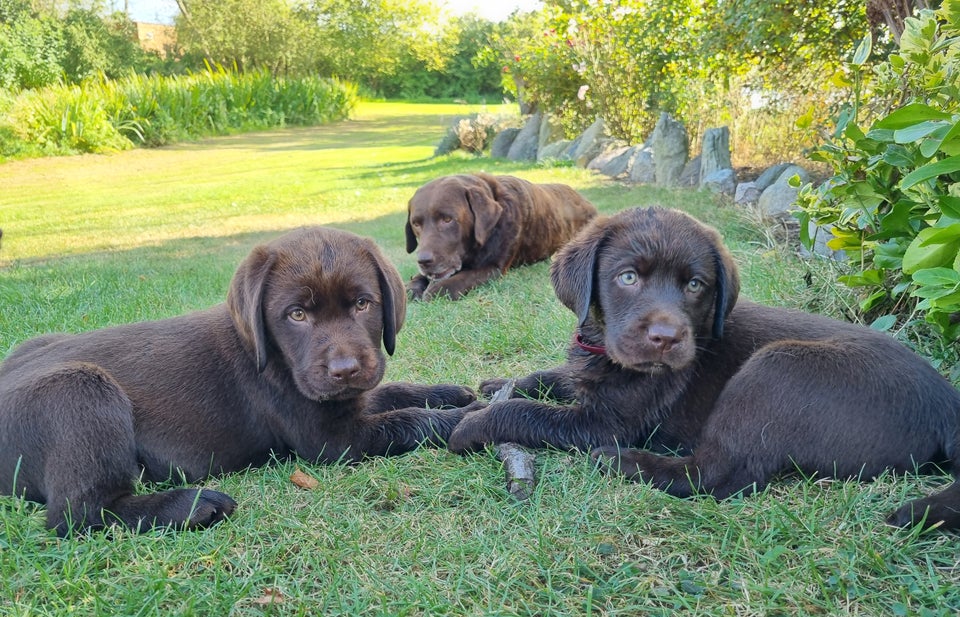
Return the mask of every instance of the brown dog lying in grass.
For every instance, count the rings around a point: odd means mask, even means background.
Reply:
[[[229,496],[214,490],[185,488],[135,496],[137,477],[153,482],[184,477],[188,482],[269,462],[272,456],[299,456],[309,461],[327,462],[406,452],[425,442],[436,444],[443,442],[475,397],[469,389],[451,385],[425,386],[397,382],[376,387],[384,375],[385,360],[381,345],[392,355],[397,332],[404,322],[406,299],[402,279],[371,241],[346,232],[323,228],[304,228],[255,248],[236,271],[225,304],[176,318],[131,324],[75,335],[46,335],[25,342],[0,365],[0,491],[47,504],[47,525],[62,535],[71,530],[118,524],[137,530],[154,526],[203,527],[229,516],[236,504]]]
[[[551,398],[554,402],[514,398],[468,414],[450,437],[449,448],[463,452],[498,442],[518,442],[529,447],[594,448],[592,455],[609,468],[680,497],[704,492],[718,498],[760,490],[778,474],[799,470],[806,475],[871,478],[886,470],[911,471],[928,464],[947,464],[956,474],[960,451],[960,393],[929,364],[888,335],[859,326],[801,312],[737,301],[740,281],[733,261],[716,231],[677,211],[656,208],[630,210],[594,221],[557,254],[550,273],[558,298],[578,317],[580,325],[564,365],[517,380],[518,395]],[[887,522],[900,526],[920,523],[960,528],[960,482],[941,492],[906,504],[891,515]],[[493,379],[481,385],[486,395],[500,388],[505,380]]]
[[[452,175],[433,180],[416,191],[408,205],[408,217],[405,229],[407,253],[415,251],[419,272],[407,285],[413,299],[429,300],[438,295],[447,295],[456,301],[471,289],[503,274],[512,266],[529,264],[549,258],[597,213],[596,208],[569,186],[561,184],[536,184],[511,176],[495,176],[480,173],[469,175]]]

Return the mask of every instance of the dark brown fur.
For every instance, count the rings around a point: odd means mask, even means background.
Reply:
[[[468,414],[451,435],[448,446],[455,451],[470,451],[484,444],[509,441],[532,447],[595,448],[592,455],[611,468],[680,497],[704,492],[720,498],[761,489],[776,475],[796,470],[822,476],[873,478],[885,470],[912,471],[928,463],[948,464],[955,472],[960,440],[960,394],[926,362],[889,336],[863,327],[805,313],[737,301],[739,282],[735,265],[716,232],[680,212],[656,208],[628,210],[608,219],[597,219],[556,255],[551,274],[558,298],[579,317],[582,340],[593,352],[572,343],[566,364],[518,380],[519,394],[559,399],[563,404],[517,398]],[[956,483],[941,493],[904,505],[887,520],[897,526],[920,523],[960,528],[960,484]],[[496,390],[504,381],[495,378],[481,385],[485,394]]]
[[[46,335],[25,342],[0,365],[0,491],[47,504],[47,524],[62,535],[73,529],[119,524],[135,529],[161,525],[192,528],[213,524],[231,513],[236,505],[229,496],[212,490],[183,488],[145,495],[132,495],[137,477],[153,482],[182,477],[189,482],[266,463],[273,457],[299,456],[309,461],[327,462],[406,452],[422,442],[440,443],[463,415],[463,409],[438,409],[443,405],[467,406],[475,397],[468,388],[394,383],[376,387],[385,372],[382,345],[391,354],[405,315],[405,294],[400,276],[370,240],[332,229],[307,227],[255,248],[236,271],[225,304],[176,318],[120,326],[77,335]]]
[[[413,298],[427,300],[439,295],[447,295],[456,301],[473,288],[505,273],[509,267],[528,264],[548,258],[596,215],[596,208],[570,187],[562,184],[536,184],[511,176],[495,176],[482,174],[452,175],[434,180],[417,190],[408,205],[408,217],[405,229],[408,254],[415,250],[420,273],[407,285]]]

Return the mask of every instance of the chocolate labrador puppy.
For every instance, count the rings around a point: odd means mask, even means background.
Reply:
[[[738,301],[739,281],[735,264],[716,232],[681,212],[655,208],[628,210],[609,218],[597,219],[556,255],[551,276],[558,298],[577,315],[580,324],[564,365],[517,380],[519,395],[559,399],[556,403],[514,398],[468,414],[451,435],[448,447],[463,452],[506,440],[532,447],[595,448],[591,455],[612,469],[680,497],[704,492],[718,498],[760,490],[776,475],[797,470],[810,475],[871,478],[886,470],[911,471],[928,463],[949,465],[956,475],[960,446],[960,393],[929,364],[886,334],[821,316]],[[892,525],[924,524],[960,528],[960,482],[940,493],[905,504],[887,519]],[[496,378],[481,385],[488,395],[505,382]]]
[[[236,504],[228,495],[212,490],[183,488],[135,496],[137,477],[153,482],[181,478],[189,482],[266,463],[273,457],[299,456],[308,461],[328,462],[407,452],[425,442],[436,444],[445,439],[475,397],[470,389],[449,385],[428,387],[396,382],[376,387],[385,373],[383,348],[392,355],[397,333],[404,321],[406,299],[401,277],[371,241],[344,231],[317,227],[296,230],[253,250],[235,272],[225,304],[181,317],[114,327],[76,335],[50,334],[24,342],[0,366],[0,491],[47,504],[47,525],[62,535],[72,530],[118,524],[137,530],[163,525],[190,528],[208,526],[231,514]]]
[[[548,258],[597,214],[596,208],[569,186],[561,184],[536,184],[511,176],[495,176],[479,173],[470,175],[451,175],[434,180],[417,190],[408,205],[408,218],[405,228],[407,253],[415,251],[420,273],[409,282],[408,289],[414,299],[429,300],[438,295],[447,295],[456,301],[471,289],[503,274],[513,265],[525,265]]]

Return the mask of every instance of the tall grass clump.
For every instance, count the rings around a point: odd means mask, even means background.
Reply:
[[[218,67],[185,76],[133,75],[113,81],[102,76],[79,85],[59,85],[22,93],[0,121],[19,140],[49,154],[111,152],[137,146],[155,146],[207,136],[293,125],[302,126],[322,124],[347,117],[357,102],[356,86],[338,80],[308,76],[295,78],[274,76],[266,71],[239,73]],[[4,153],[20,149],[7,138],[2,145]]]

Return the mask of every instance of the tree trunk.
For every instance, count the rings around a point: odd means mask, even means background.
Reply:
[[[929,0],[867,0],[866,8],[868,21],[874,28],[885,25],[894,37],[895,41],[898,45],[903,32],[905,19],[914,15],[915,11],[931,8]]]
[[[184,20],[196,34],[200,41],[203,53],[207,61],[211,67],[217,65],[211,54],[203,32],[196,26],[191,17],[187,2],[186,0],[175,0]]]

